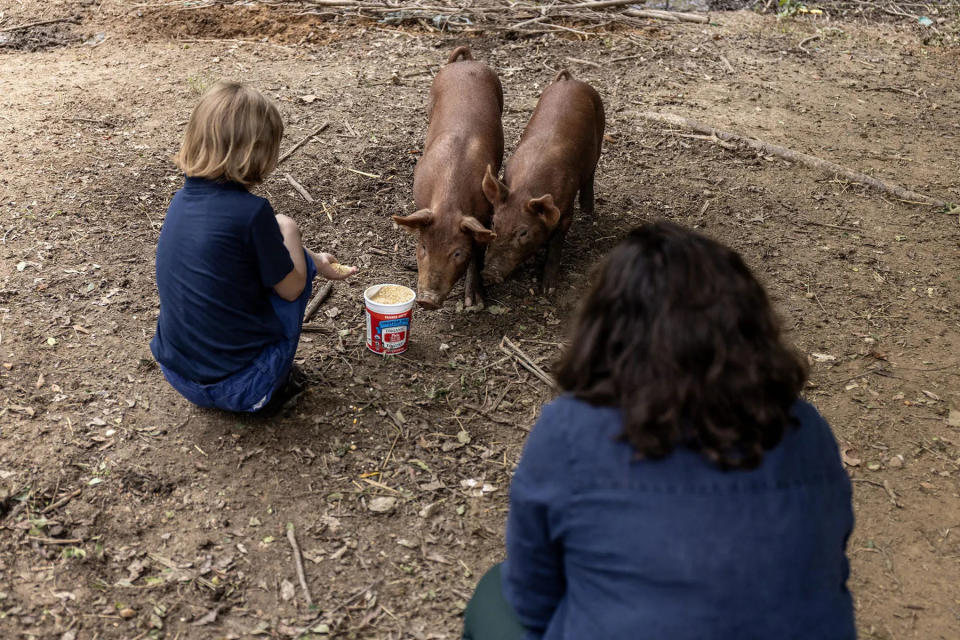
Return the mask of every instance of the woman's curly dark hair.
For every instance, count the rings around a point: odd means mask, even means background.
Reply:
[[[780,328],[765,291],[736,252],[704,236],[665,220],[636,228],[605,259],[575,321],[571,343],[555,369],[560,388],[592,404],[619,407],[623,413],[624,437],[642,458],[662,458],[679,446],[696,449],[723,468],[756,468],[766,451],[777,445],[791,421],[790,410],[807,379],[806,361],[781,340]]]

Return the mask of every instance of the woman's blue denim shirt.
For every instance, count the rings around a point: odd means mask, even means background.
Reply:
[[[850,484],[829,426],[810,404],[798,400],[791,412],[798,422],[755,470],[721,470],[699,453],[680,448],[662,460],[638,460],[629,442],[618,438],[624,428],[618,409],[594,407],[571,397],[562,397],[547,405],[530,435],[511,486],[506,560],[503,570],[504,595],[529,631],[527,637],[554,640],[762,640],[851,640],[856,637],[852,600],[846,585],[850,568],[844,549],[853,525]]]

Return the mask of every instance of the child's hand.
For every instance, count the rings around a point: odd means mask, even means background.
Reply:
[[[359,268],[339,264],[336,258],[332,255],[328,253],[317,253],[310,251],[319,274],[330,280],[343,280],[357,272]]]

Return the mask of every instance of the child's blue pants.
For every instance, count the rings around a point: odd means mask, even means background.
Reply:
[[[306,284],[299,298],[294,301],[287,301],[272,292],[270,299],[275,312],[283,326],[285,339],[266,347],[252,364],[245,369],[217,382],[205,384],[190,381],[160,364],[161,369],[168,382],[186,399],[199,406],[237,412],[254,412],[263,408],[275,393],[287,380],[298,345],[305,310],[312,293],[312,283],[317,273],[313,260],[305,251],[307,270]]]

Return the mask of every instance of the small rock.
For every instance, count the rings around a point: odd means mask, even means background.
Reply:
[[[867,468],[868,469],[872,471],[878,471],[881,467],[880,463],[874,462],[870,462],[872,463],[868,463]]]
[[[124,608],[119,611],[119,614],[122,618],[127,619],[133,618],[137,614],[134,610],[130,608]]]
[[[895,469],[902,468],[904,465],[904,459],[902,455],[896,455],[889,459],[887,463],[888,467]]]

